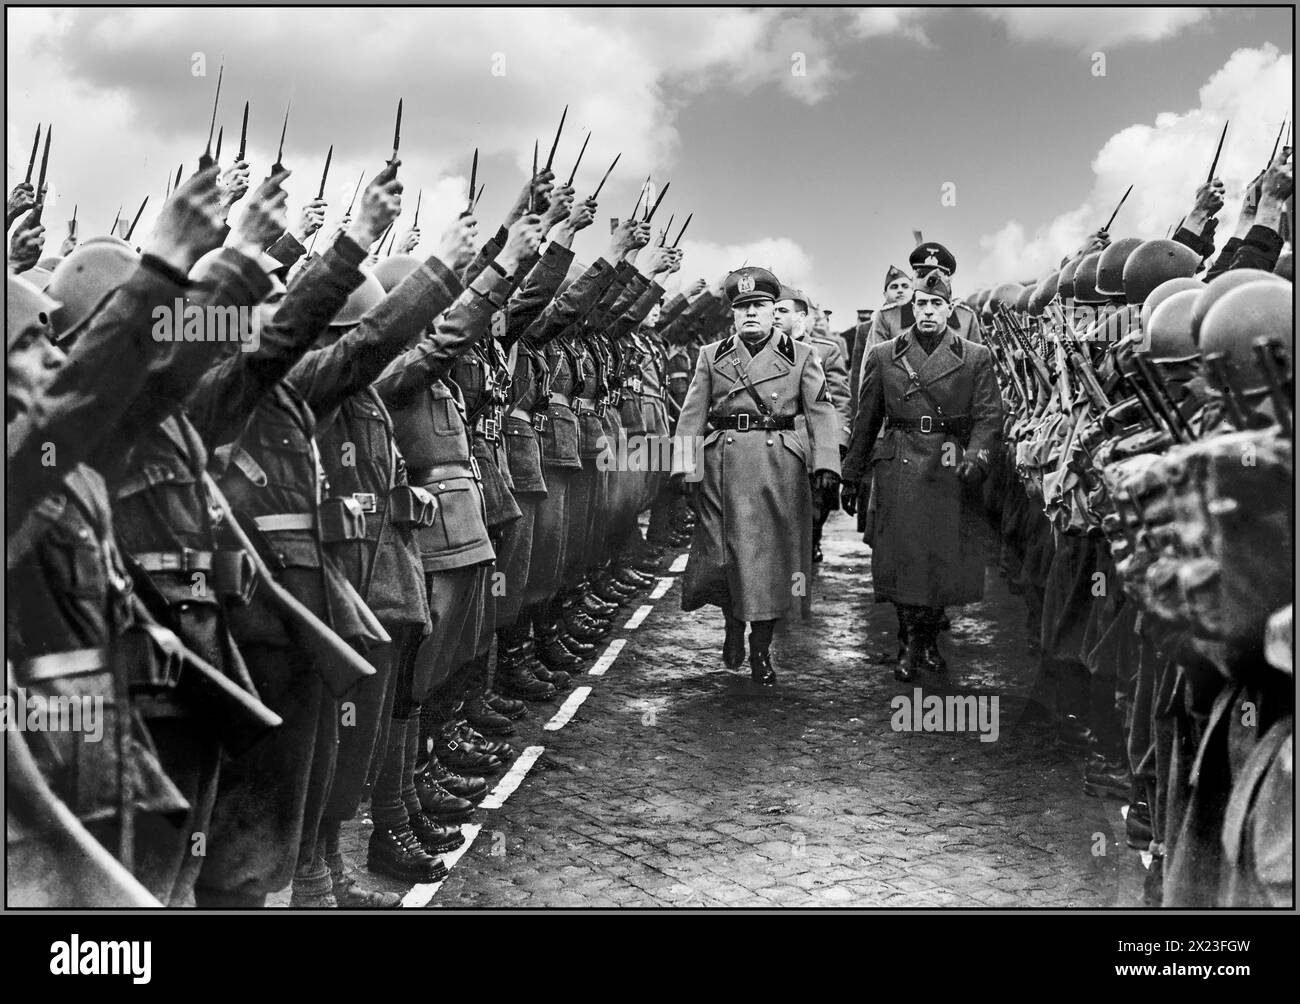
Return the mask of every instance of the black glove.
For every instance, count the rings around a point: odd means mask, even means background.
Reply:
[[[848,515],[852,516],[856,515],[859,495],[859,487],[856,483],[850,482],[844,482],[841,487],[841,505],[843,509]]]
[[[965,485],[978,486],[985,480],[987,473],[983,466],[973,460],[967,459],[962,461],[957,470],[958,477]]]
[[[834,490],[840,481],[839,475],[832,471],[826,470],[819,470],[814,473],[813,480],[813,490],[818,494],[824,495]]]

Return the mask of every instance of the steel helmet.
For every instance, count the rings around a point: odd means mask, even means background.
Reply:
[[[34,328],[47,332],[51,329],[53,315],[59,305],[51,297],[19,276],[7,274],[6,314],[6,350],[11,349],[18,340]]]
[[[1060,271],[1052,271],[1034,286],[1028,305],[1028,311],[1031,316],[1038,317],[1044,313],[1046,306],[1057,294]]]
[[[1199,280],[1193,277],[1182,277],[1167,280],[1150,293],[1141,307],[1140,317],[1143,328],[1146,327],[1154,310],[1166,299],[1176,293],[1189,290],[1198,292],[1204,289],[1205,285]]]
[[[1198,338],[1204,319],[1215,303],[1232,290],[1248,283],[1260,281],[1279,282],[1284,281],[1272,273],[1257,269],[1246,268],[1231,270],[1220,275],[1208,284],[1202,285],[1199,300],[1193,312],[1191,320],[1191,334],[1194,339]]]
[[[1146,350],[1154,361],[1178,361],[1193,358],[1199,354],[1191,332],[1191,320],[1194,306],[1201,292],[1194,290],[1183,290],[1166,297],[1143,326]]]
[[[420,267],[421,261],[414,256],[407,254],[395,254],[386,257],[376,264],[373,271],[386,293],[392,290]]]
[[[1265,382],[1254,355],[1254,342],[1263,339],[1282,347],[1288,360],[1292,359],[1294,338],[1292,292],[1290,284],[1268,279],[1236,287],[1225,294],[1210,309],[1200,326],[1200,349],[1204,357],[1223,355],[1227,363],[1228,380],[1239,392],[1246,393],[1263,389]],[[1208,373],[1211,383],[1220,385],[1213,371]]]
[[[1101,256],[1101,252],[1094,252],[1085,256],[1079,263],[1074,275],[1074,298],[1076,302],[1087,303],[1099,303],[1107,299],[1096,290],[1097,269]]]
[[[1125,298],[1129,304],[1141,304],[1159,285],[1172,278],[1193,276],[1200,264],[1200,255],[1183,244],[1170,240],[1158,239],[1145,242],[1132,252],[1124,263],[1123,278]]]
[[[1061,267],[1058,278],[1058,293],[1062,300],[1074,298],[1074,279],[1080,260],[1071,260]]]
[[[1123,298],[1125,294],[1123,282],[1123,268],[1128,258],[1143,242],[1140,238],[1128,237],[1112,243],[1102,253],[1097,267],[1096,288],[1097,292],[1108,298]]]
[[[104,297],[125,281],[140,258],[126,242],[118,238],[105,235],[89,239],[73,250],[54,271],[47,289],[51,298],[58,303],[52,317],[54,337],[60,339],[89,316]]]
[[[356,325],[372,309],[384,299],[386,292],[380,281],[373,272],[362,270],[363,278],[362,284],[352,291],[347,301],[330,323],[330,327],[346,327]]]

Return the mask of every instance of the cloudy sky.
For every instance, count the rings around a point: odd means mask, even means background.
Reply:
[[[1220,232],[1232,225],[1242,189],[1260,169],[1290,104],[1293,67],[1291,10],[1273,8],[707,9],[296,9],[7,9],[6,183],[22,181],[36,122],[55,123],[49,175],[56,207],[45,220],[67,220],[76,202],[83,236],[107,230],[120,204],[129,215],[150,195],[145,226],[179,163],[192,170],[204,143],[218,64],[226,63],[221,109],[227,162],[235,150],[243,100],[251,100],[249,151],[256,175],[272,161],[287,100],[294,100],[284,155],[296,204],[315,194],[326,149],[336,146],[327,195],[341,214],[363,169],[372,174],[389,154],[396,99],[405,98],[402,152],[410,218],[416,188],[424,192],[420,223],[427,240],[463,206],[472,150],[480,148],[481,221],[497,221],[528,172],[535,136],[546,150],[564,104],[571,108],[556,163],[566,176],[588,129],[594,134],[578,175],[579,194],[590,193],[616,152],[623,157],[601,196],[598,222],[575,245],[580,259],[591,261],[605,245],[609,216],[626,216],[646,175],[673,183],[656,220],[693,213],[683,275],[713,277],[745,261],[769,266],[834,309],[837,329],[851,323],[854,308],[877,305],[887,265],[906,262],[914,229],[949,246],[959,261],[956,290],[1040,274],[1105,220],[1128,184],[1136,186],[1112,232],[1160,237],[1182,215],[1207,169],[1223,121],[1232,119],[1219,170],[1231,197]]]

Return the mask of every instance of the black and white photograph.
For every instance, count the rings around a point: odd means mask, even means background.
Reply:
[[[1294,913],[1294,7],[223,7],[6,6],[5,910],[36,921],[205,915],[219,934],[239,916],[337,916],[362,938],[378,913],[874,913],[885,922],[1069,911],[1127,925],[1105,941],[1107,975],[1249,976],[1252,958],[1236,913]],[[99,952],[88,927],[33,960],[54,975],[128,972],[131,961]],[[1132,921],[1177,913],[1216,937],[1213,960]]]

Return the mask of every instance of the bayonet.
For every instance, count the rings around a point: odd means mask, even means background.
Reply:
[[[1107,232],[1109,232],[1110,227],[1134,186],[1130,185],[1124,194],[1113,212],[1106,225],[1102,229]]]
[[[282,131],[277,152],[276,159],[271,168],[269,176],[273,176],[283,171],[282,156],[284,143],[287,132],[287,125],[291,108],[292,98],[290,98],[286,108],[286,112],[282,127]]]
[[[116,236],[116,228],[121,217],[122,206],[119,206],[119,209],[116,214],[113,222],[111,225],[109,233],[112,236]]]
[[[572,187],[577,170],[591,136],[593,134],[589,131],[580,150],[580,152],[569,177],[566,183],[566,187]]]
[[[671,182],[667,182],[664,186],[654,204],[649,210],[645,218],[644,222],[649,223],[657,210],[670,186]]]
[[[345,215],[350,216],[353,210],[355,204],[355,200],[358,194],[364,178],[364,169],[360,175],[347,211]]]
[[[1206,184],[1212,183],[1215,173],[1226,135],[1229,122],[1225,122],[1207,178]]]
[[[214,162],[218,164],[220,163],[224,130],[224,126],[219,129],[217,138],[216,149],[214,155]]]
[[[146,196],[143,201],[128,230],[125,239],[130,241],[135,229],[148,202],[148,196]]]
[[[614,159],[592,196],[592,200],[596,199],[604,185],[621,156],[621,151]]]
[[[249,112],[249,102],[246,100],[243,112],[239,149],[236,158],[237,162],[245,162]]]
[[[174,184],[173,185],[173,190],[178,189],[181,183],[183,171],[183,161],[178,167]]]
[[[333,148],[331,144],[327,153],[327,157],[323,171],[322,177],[320,183],[317,199],[319,200],[323,199],[328,175],[332,158],[332,152]]]
[[[535,205],[535,193],[537,176],[538,152],[538,142],[535,138],[532,168],[532,174],[529,187],[528,206],[528,213],[533,214]]]
[[[566,104],[546,162],[545,166],[543,170],[548,171],[551,169],[558,144],[567,116],[568,105]]]
[[[36,129],[24,183],[30,185],[40,142],[40,137],[41,127],[38,122]]]
[[[671,246],[673,249],[677,248],[693,217],[693,211],[687,218],[683,225],[683,226],[676,239]]]
[[[473,205],[475,211],[485,188],[485,183],[479,187],[478,195],[475,197]]]
[[[35,195],[35,204],[30,216],[30,222],[33,226],[41,221],[47,189],[47,171],[52,131],[52,125],[47,125],[45,141],[40,166]]]
[[[199,161],[199,172],[208,169],[215,162],[211,152],[213,135],[216,127],[215,122],[218,110],[220,94],[224,72],[224,59],[220,66],[208,136],[204,152]]]
[[[475,191],[477,183],[478,157],[478,149],[476,146],[473,156],[467,201],[467,206],[462,216],[466,216],[472,214],[475,202]]]
[[[417,203],[415,209],[412,227],[413,230],[418,228],[418,220],[422,197],[422,188],[417,193]]]
[[[393,144],[393,150],[391,158],[388,162],[390,165],[397,160],[400,144],[400,135],[403,110],[403,99],[399,98],[399,102],[396,117]]]
[[[646,196],[651,180],[651,175],[648,175],[646,180],[640,188],[638,194],[637,202],[629,218],[634,221],[640,208],[642,200]]]
[[[662,247],[665,245],[667,236],[675,219],[675,214],[671,214],[666,226],[661,232],[661,238],[659,242],[659,246]]]

